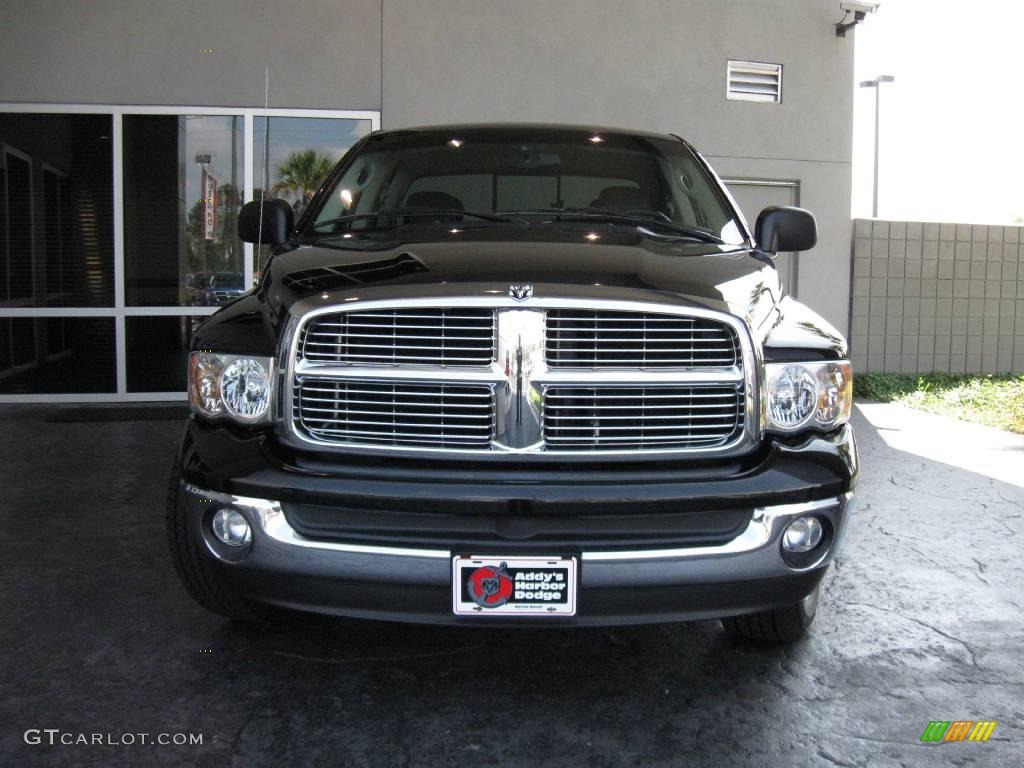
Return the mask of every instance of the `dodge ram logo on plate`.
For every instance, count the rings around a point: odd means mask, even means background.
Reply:
[[[517,301],[523,301],[529,299],[533,294],[533,286],[529,284],[514,284],[509,287],[509,293],[510,297]]]
[[[486,608],[498,607],[505,604],[512,595],[513,591],[513,583],[507,572],[507,563],[503,561],[497,568],[490,566],[481,567],[472,573],[468,580],[467,589],[472,600],[477,604]]]

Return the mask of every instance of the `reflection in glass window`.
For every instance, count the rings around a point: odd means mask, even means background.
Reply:
[[[0,307],[97,307],[113,305],[113,231],[112,118],[108,115],[66,114],[0,113]]]
[[[234,300],[246,291],[245,249],[237,236],[237,216],[243,198],[245,144],[244,115],[206,115],[120,114],[4,112],[0,108],[0,395],[118,393],[117,358],[124,353],[127,392],[184,392],[185,359],[191,335],[209,312]],[[272,118],[265,152],[265,122],[256,118],[255,185],[291,202],[299,215],[323,178],[346,150],[373,127],[371,121],[328,118]],[[123,289],[128,307],[181,307],[182,316],[137,316],[137,309],[124,319],[124,339],[116,333],[124,309],[115,306],[114,169],[113,141],[116,118],[122,129],[122,213],[124,231]],[[23,308],[70,309],[72,315],[23,317]],[[104,316],[73,316],[75,308],[99,308]]]
[[[242,116],[198,116],[126,115],[124,119],[124,199],[126,303],[130,306],[215,306],[219,302],[205,291],[214,273],[231,273],[242,280],[244,252],[237,236],[237,216],[241,200],[243,127]]]
[[[284,199],[292,205],[297,220],[325,177],[350,147],[372,130],[372,121],[335,118],[307,118],[273,117],[268,120],[258,116],[253,120],[255,180],[254,199],[260,199],[260,189],[266,181],[267,195]],[[256,255],[255,275],[258,279],[270,251],[269,247],[263,246]]]
[[[7,270],[6,299],[31,299],[33,290],[32,281],[33,263],[35,259],[32,239],[33,205],[31,159],[27,156],[8,147],[5,152],[5,162],[7,173]]]

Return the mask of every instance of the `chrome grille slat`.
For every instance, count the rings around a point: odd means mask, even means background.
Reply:
[[[552,425],[546,425],[548,431],[552,433],[559,431],[575,431],[584,430],[598,432],[616,432],[631,431],[636,433],[661,432],[672,430],[680,431],[685,434],[696,432],[708,432],[718,434],[723,429],[731,429],[735,422],[731,420],[723,423],[711,424],[689,425],[682,429],[677,425],[653,425],[636,423],[632,425],[605,425],[601,419],[587,424],[562,425],[558,426]]]
[[[344,437],[357,437],[353,442],[361,443],[372,440],[380,443],[412,445],[426,445],[425,438],[429,436],[420,433],[394,433],[383,435],[377,431],[320,429],[320,434]],[[477,447],[479,442],[474,439],[466,436],[434,432],[429,435],[431,445],[435,445],[439,442],[446,443],[457,443]],[[339,439],[339,443],[348,442]]]
[[[585,365],[579,361],[575,361],[570,365],[569,363],[563,364],[567,367],[590,367],[594,368],[612,365],[629,368],[676,367],[690,367],[692,361],[688,359],[660,358],[639,362],[636,357],[620,358],[602,357],[599,362],[589,365]],[[701,362],[714,367],[722,367],[730,364],[730,358],[706,358]]]
[[[591,417],[579,415],[553,415],[549,414],[546,419],[557,421],[565,421],[588,422],[592,421]],[[684,416],[689,420],[695,419],[700,420],[721,419],[721,414],[691,414],[684,410],[680,415]],[[601,421],[637,421],[636,415],[622,416],[611,416],[602,414]],[[644,429],[655,430],[675,428],[671,425],[663,426],[648,426]],[[672,416],[665,414],[659,414],[659,418],[669,418]],[[723,425],[700,425],[703,426],[730,426],[732,423]],[[620,428],[613,426],[606,428],[615,429]],[[561,427],[557,425],[551,428],[557,429]]]
[[[352,332],[352,329],[364,328],[373,329],[379,329],[382,325],[378,323],[365,323],[351,322],[347,324],[325,321],[317,323],[317,327],[326,328],[340,328]],[[427,325],[418,325],[403,323],[402,330],[436,330],[437,326]],[[468,325],[462,325],[454,326],[446,323],[445,330],[478,330],[480,326]],[[330,335],[337,332],[326,331],[324,335]]]
[[[620,326],[601,324],[598,319],[589,325],[575,326],[559,323],[559,330],[563,332],[573,332],[588,333],[593,331],[596,327],[603,332],[616,333],[633,333],[640,329],[650,333],[656,333],[660,334],[671,333],[687,334],[699,338],[698,334],[707,334],[722,335],[721,329],[715,328],[696,328],[691,326],[675,324],[658,327],[657,323],[653,324],[643,324]]]
[[[423,357],[411,355],[379,355],[359,354],[359,363],[371,363],[381,361],[389,362],[393,364],[403,363],[413,365],[424,365],[429,363],[423,362]],[[450,365],[459,363],[476,364],[476,358],[468,357],[455,357],[447,356],[445,365]],[[326,358],[318,358],[315,353],[307,353],[306,359],[311,362],[336,362],[333,356],[330,359]]]
[[[600,344],[606,348],[601,351],[611,354],[643,354],[650,351],[649,346],[635,347],[607,346],[615,343],[605,338]],[[728,352],[727,360],[732,360],[732,347],[700,347],[698,350],[704,354],[719,354],[724,352]],[[637,362],[637,357],[629,357],[633,362]],[[679,359],[687,359],[682,354]],[[701,362],[706,361],[706,358],[701,358]],[[728,361],[726,365],[732,365]]]
[[[682,334],[696,339],[706,338],[710,339],[719,338],[729,338],[719,329],[708,328],[704,329],[697,329],[667,325],[662,327],[648,325],[618,326],[601,325],[596,323],[589,326],[569,326],[559,323],[558,330],[563,333],[578,333],[585,334],[585,338],[591,339],[593,331],[597,330],[603,333],[613,333],[630,334],[642,331],[648,334]],[[671,338],[666,336],[659,336],[659,340]]]
[[[380,416],[380,410],[365,410],[346,408],[343,411],[346,416]],[[303,403],[302,407],[304,413],[329,413],[337,415],[339,412],[339,408],[325,408],[311,407]],[[434,417],[434,413],[429,411],[403,411],[403,417],[408,418],[425,418],[429,419]],[[480,414],[468,413],[463,413],[459,414],[448,414],[446,418],[452,419],[475,420],[480,419]],[[350,419],[348,423],[358,423]],[[485,418],[489,418],[489,414],[484,414]],[[380,423],[376,421],[372,423]]]
[[[718,437],[702,439],[691,435],[682,435],[658,439],[647,438],[640,444],[634,439],[602,437],[584,440],[570,439],[551,439],[546,442],[556,450],[593,450],[599,448],[608,448],[612,447],[636,450],[653,446],[660,448],[674,448],[684,441],[688,447],[713,447],[719,445]]]
[[[388,434],[402,434],[395,429],[412,429],[421,428],[429,431],[431,436],[436,426],[433,422],[422,423],[399,421],[382,417],[378,420],[367,420],[350,418],[350,414],[346,412],[336,414],[336,418],[343,415],[345,424],[361,426],[386,426],[393,429]],[[444,428],[448,430],[476,430],[478,425],[446,424]],[[414,433],[422,437],[422,433]],[[340,430],[344,432],[353,430]]]
[[[404,319],[436,319],[440,316],[437,314],[419,314],[415,311],[398,309],[393,311],[383,312],[360,311],[358,312],[346,313],[351,317],[356,317],[366,319],[375,318],[392,320],[397,312]],[[443,312],[446,319],[465,320],[479,320],[482,316],[480,312],[475,309],[471,314],[468,310],[466,315],[451,314],[448,310],[439,309],[438,312]]]
[[[431,348],[427,345],[417,346],[414,344],[392,344],[390,349],[415,349],[419,351]],[[359,349],[380,349],[380,344],[354,344],[350,341],[346,341],[344,346]],[[479,350],[479,347],[458,347],[449,345],[445,347],[446,350],[460,352],[474,352]],[[337,346],[337,342],[310,341],[306,339],[306,346]],[[360,357],[367,356],[360,353]],[[426,341],[433,341],[431,338]]]
[[[704,436],[687,433],[657,438],[648,437],[642,440],[631,437],[621,436],[617,437],[603,436],[587,439],[546,439],[547,450],[557,452],[562,450],[597,451],[611,447],[633,450],[645,450],[652,446],[663,449],[678,448],[683,445],[689,448],[700,447],[716,447],[721,444],[718,436]]]
[[[448,403],[446,408],[469,409],[477,410],[490,407],[486,405],[452,403]],[[381,401],[349,399],[346,402],[350,405],[379,405]],[[303,399],[303,403],[315,402],[332,403],[336,400],[329,398],[321,398],[311,397],[307,395]],[[395,399],[389,402],[396,406],[415,406],[421,404],[414,401],[402,400]],[[312,409],[308,406],[304,406],[308,410]],[[337,409],[326,409],[332,411]]]
[[[720,409],[720,405],[696,404],[688,403],[684,405],[645,405],[645,410],[664,410],[687,411],[698,411],[704,409]],[[636,407],[632,405],[628,406],[620,405],[613,405],[611,406],[603,406],[603,410],[608,411],[635,411]],[[577,418],[576,417],[554,417],[552,418]],[[619,418],[610,415],[608,418]],[[634,418],[630,416],[626,418]]]
[[[605,394],[596,394],[592,395],[584,394],[562,395],[555,392],[547,395],[548,400],[563,398],[567,398],[575,400],[584,399],[619,400],[628,400],[635,401],[635,397],[631,395]],[[684,400],[703,399],[720,399],[724,396],[716,394],[689,394],[682,396],[675,394],[659,394],[648,394],[645,399],[659,399],[664,400],[669,399]]]
[[[402,396],[405,397],[414,394],[418,396],[429,396],[435,394],[431,391],[425,390],[419,390],[415,391],[403,392]],[[309,391],[334,394],[334,390],[328,390],[311,387],[304,387],[305,391]],[[348,389],[349,393],[354,394],[377,394],[377,392],[370,390],[364,390]],[[447,394],[446,398],[473,398],[478,397],[475,395],[463,394]],[[361,403],[368,403],[375,404],[381,402],[373,400],[365,400],[352,398],[348,402]],[[447,407],[483,407],[474,405],[466,405],[455,403],[449,403]],[[391,402],[396,405],[403,404],[416,404],[416,402],[404,401],[396,399]],[[320,400],[325,398],[306,397],[307,400]],[[334,402],[333,398],[327,398],[327,402]]]
[[[722,337],[709,338],[691,337],[686,338],[678,337],[657,338],[657,342],[672,343],[715,344],[721,344],[726,340]],[[593,341],[592,337],[581,336],[575,337],[560,336],[559,342],[589,342]],[[603,343],[614,345],[633,343],[633,339],[629,338],[619,339],[609,339],[604,339]],[[731,345],[721,348],[725,351],[731,351]],[[616,345],[616,349],[620,348]]]
[[[659,326],[677,328],[689,331],[698,330],[717,330],[716,326],[706,325],[706,318],[699,318],[678,314],[655,314],[658,310],[632,313],[620,310],[588,309],[557,309],[552,311],[559,312],[558,318],[561,324],[570,327],[576,326],[587,329],[592,328],[595,323],[606,326],[638,327],[650,327],[655,328]],[[627,318],[626,314],[634,314]]]
[[[495,312],[490,308],[395,309],[391,310],[339,312],[321,315],[304,326],[298,346],[298,360],[311,363],[396,365],[487,366],[494,360]]]
[[[546,359],[549,367],[603,368],[607,367],[644,369],[674,367],[696,370],[737,365],[740,359],[740,350],[737,336],[727,324],[709,318],[646,312],[636,313],[598,309],[570,309],[554,308],[547,313],[546,342]]]
[[[646,448],[681,448],[708,447],[727,444],[742,430],[744,414],[743,386],[703,384],[683,386],[666,385],[661,387],[560,385],[545,388],[543,403],[543,437],[548,450],[600,450],[612,447],[639,450]],[[621,404],[628,398],[632,405]],[[666,406],[666,400],[676,401]]]

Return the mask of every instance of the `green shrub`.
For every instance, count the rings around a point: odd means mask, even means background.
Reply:
[[[990,375],[957,375],[936,373],[921,375],[878,373],[865,373],[854,376],[854,396],[861,399],[896,403],[926,411],[989,425],[1024,434],[1024,376],[1008,374]]]

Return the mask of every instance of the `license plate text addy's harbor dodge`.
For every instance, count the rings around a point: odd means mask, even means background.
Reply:
[[[453,580],[455,584],[453,611],[457,614],[489,614],[494,615],[531,613],[573,615],[576,609],[576,558],[549,559],[525,558],[498,558],[454,557],[453,562]]]

